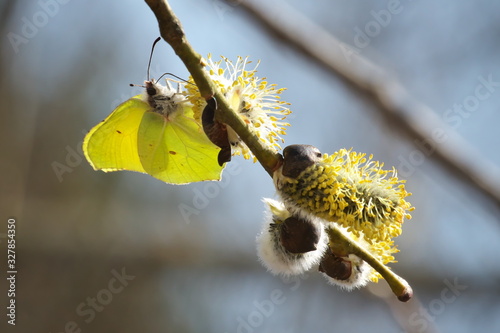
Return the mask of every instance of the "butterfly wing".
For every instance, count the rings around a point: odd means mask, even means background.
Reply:
[[[138,154],[138,137],[139,127],[144,115],[150,108],[148,104],[140,99],[140,94],[128,100],[121,104],[104,120],[93,128],[86,136],[83,143],[83,151],[88,161],[95,170],[101,170],[106,172],[122,170],[127,170],[146,173]]]
[[[149,174],[165,182],[173,184],[182,184],[210,180],[220,180],[223,167],[218,165],[217,158],[220,149],[210,142],[192,116],[192,110],[188,107],[182,106],[178,114],[170,120],[157,112],[145,112],[140,125],[138,135],[138,153],[144,170]]]

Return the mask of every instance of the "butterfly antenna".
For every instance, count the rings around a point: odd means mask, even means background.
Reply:
[[[153,54],[154,50],[154,49],[156,45],[161,39],[161,37],[158,37],[154,42],[152,46],[152,47],[149,59],[147,71],[147,79],[149,82],[150,78],[150,68]]]
[[[181,78],[178,76],[174,74],[170,73],[166,73],[162,74],[159,78],[158,81],[165,76],[168,75],[172,76],[178,79],[179,80],[184,82],[188,84],[194,85],[193,83]]]

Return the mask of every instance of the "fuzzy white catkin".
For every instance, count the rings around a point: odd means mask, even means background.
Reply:
[[[285,276],[302,274],[318,264],[327,247],[328,237],[319,221],[313,220],[313,223],[317,223],[321,229],[320,238],[316,250],[297,254],[289,252],[281,245],[279,232],[279,228],[274,228],[270,225],[277,222],[283,221],[292,215],[286,209],[282,202],[271,199],[265,199],[263,200],[267,207],[266,213],[261,233],[257,236],[257,250],[260,260],[263,264],[272,274]]]
[[[342,258],[347,261],[350,261],[352,266],[352,270],[351,274],[347,280],[341,280],[335,279],[331,277],[324,273],[321,273],[327,280],[330,284],[335,285],[339,287],[344,290],[351,291],[358,288],[364,287],[369,282],[369,278],[372,268],[363,260],[357,256],[353,254],[349,254],[347,258]]]

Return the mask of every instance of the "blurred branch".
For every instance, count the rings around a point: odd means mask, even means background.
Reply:
[[[201,96],[207,99],[215,97],[217,105],[216,117],[222,122],[230,126],[240,137],[246,144],[267,172],[271,175],[280,161],[279,154],[276,153],[264,146],[256,134],[252,131],[229,105],[225,98],[215,86],[204,67],[205,62],[202,58],[192,47],[187,40],[180,22],[166,0],[145,0],[156,16],[158,21],[161,35],[164,40],[168,42],[187,68],[199,89]]]
[[[251,130],[241,119],[234,110],[230,108],[224,97],[215,87],[207,72],[204,69],[203,61],[200,55],[196,53],[187,40],[179,20],[176,16],[166,0],[145,0],[156,16],[159,24],[161,35],[171,46],[184,63],[191,74],[200,91],[201,96],[208,100],[211,96],[216,96],[221,121],[232,127],[252,151],[265,169],[272,177],[273,171],[280,160],[279,154],[274,153],[263,146],[258,138]],[[340,238],[352,248],[358,256],[368,261],[373,268],[386,278],[391,288],[401,301],[405,301],[410,300],[412,293],[410,286],[402,279],[392,272],[363,248],[359,246],[353,241],[341,235],[336,235]]]
[[[402,134],[409,141],[420,149],[416,143],[434,144],[428,156],[436,161],[446,170],[462,182],[479,191],[500,208],[500,193],[493,179],[500,180],[500,171],[476,152],[463,140],[458,140],[458,134],[441,121],[429,107],[413,98],[399,82],[385,71],[359,55],[348,45],[343,43],[300,13],[282,1],[275,1],[270,5],[256,4],[256,1],[239,1],[238,5],[253,19],[286,44],[297,49],[311,60],[338,77],[351,89],[365,98],[383,118]],[[438,143],[433,140],[433,132],[438,129],[442,130],[449,137],[454,136],[455,142]]]

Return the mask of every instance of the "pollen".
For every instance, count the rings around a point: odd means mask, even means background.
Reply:
[[[382,163],[375,161],[371,157],[345,149],[342,149],[332,155],[324,155],[305,169],[295,178],[279,175],[279,169],[275,175],[275,184],[286,205],[293,211],[300,212],[305,215],[310,214],[331,222],[335,222],[346,229],[357,237],[361,235],[369,243],[391,242],[392,238],[401,234],[403,221],[412,217],[409,213],[413,208],[405,198],[412,194],[405,191],[404,180],[399,180],[395,169],[384,170]]]
[[[280,100],[280,95],[285,89],[277,88],[275,84],[269,84],[267,79],[256,77],[258,64],[252,68],[247,68],[252,62],[246,58],[238,57],[235,63],[224,57],[218,61],[214,62],[209,54],[207,71],[218,88],[225,96],[231,106],[268,149],[277,152],[281,149],[280,143],[285,142],[281,135],[286,135],[286,128],[291,125],[282,121],[292,112],[288,108],[289,103]],[[193,84],[186,85],[188,98],[194,106],[194,116],[196,120],[200,120],[202,111],[206,104],[205,100],[201,97],[197,87]],[[246,145],[232,130],[234,135],[229,137],[232,147],[232,155],[242,155],[246,160],[254,157]]]

